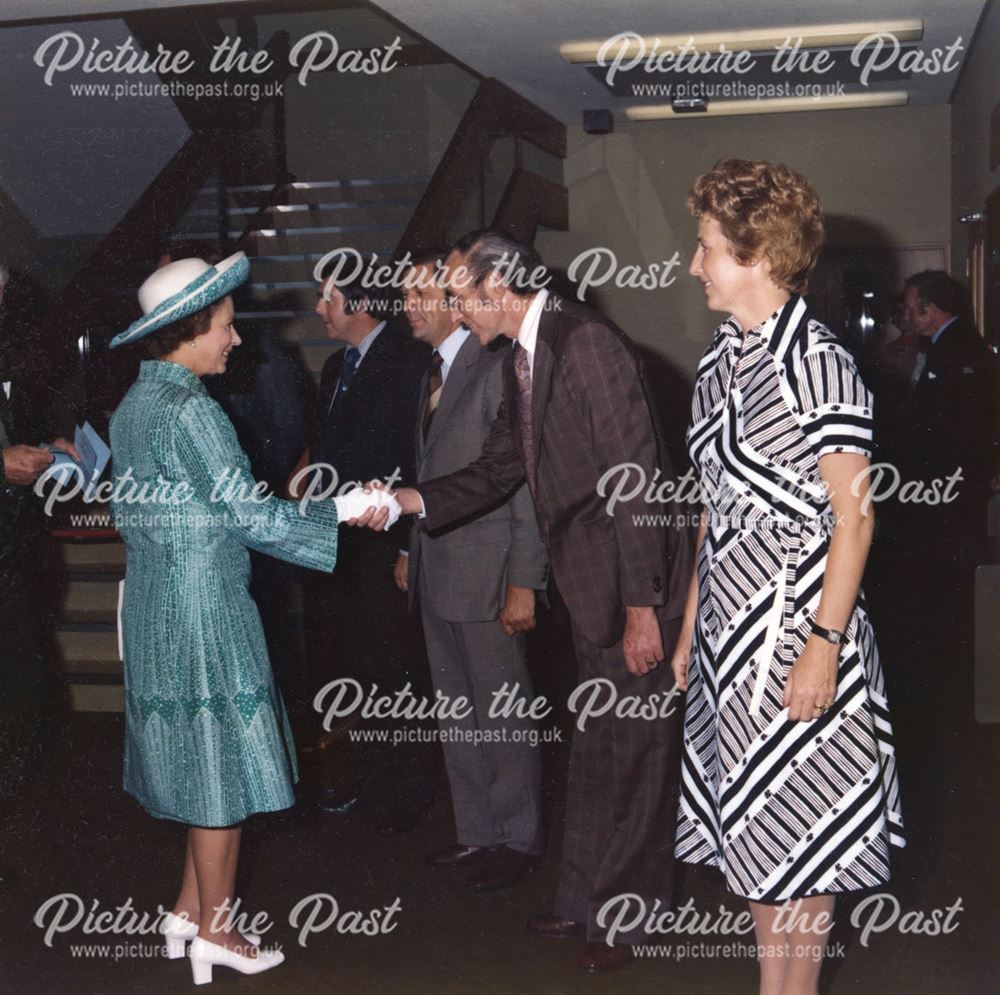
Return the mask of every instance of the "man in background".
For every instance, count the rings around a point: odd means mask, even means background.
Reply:
[[[39,590],[40,547],[45,540],[41,504],[32,487],[53,461],[53,452],[34,444],[48,433],[33,410],[29,390],[18,373],[16,331],[6,319],[0,325],[0,489],[0,805],[8,804],[32,758],[41,751],[51,689],[48,654],[42,650],[42,635],[51,622],[38,608],[44,601]],[[4,299],[10,279],[8,268],[0,265],[0,317],[10,318]],[[58,438],[49,444],[79,460],[79,453],[66,438]]]
[[[396,565],[396,583],[409,594],[411,606],[419,605],[434,689],[451,702],[463,697],[472,707],[468,717],[440,719],[439,728],[454,735],[441,741],[454,805],[457,843],[427,855],[432,866],[472,867],[469,885],[481,893],[515,886],[535,865],[542,850],[541,765],[535,722],[528,717],[490,715],[495,697],[505,686],[527,705],[532,699],[532,686],[525,660],[527,631],[535,627],[536,593],[547,585],[547,556],[527,488],[523,485],[508,499],[471,522],[433,534],[413,526],[407,555],[401,552]],[[422,381],[415,436],[417,482],[461,469],[478,455],[502,401],[502,351],[485,347],[465,327],[453,297],[441,286],[439,268],[444,252],[420,255],[406,275],[406,313],[415,338],[433,348],[430,365]]]
[[[350,481],[413,479],[413,428],[417,415],[419,385],[430,355],[428,348],[413,341],[408,329],[390,314],[389,303],[363,284],[363,275],[346,283],[327,277],[321,284],[316,308],[329,339],[345,344],[323,366],[307,464],[327,464],[334,469],[323,473],[324,485],[335,481],[339,489]],[[305,588],[306,600],[310,701],[331,681],[346,677],[360,682],[367,696],[377,686],[377,696],[391,696],[409,686],[419,698],[430,687],[422,641],[393,578],[398,550],[407,543],[407,524],[399,523],[385,534],[359,530],[341,530],[336,571],[309,577]],[[384,730],[390,741],[358,740],[360,771],[356,784],[346,791],[333,787],[329,773],[320,795],[320,806],[330,814],[345,814],[364,801],[377,811],[383,831],[410,830],[428,809],[434,790],[436,752],[427,741],[390,742],[397,731],[407,737],[419,731],[418,724],[391,719],[363,721],[363,731]]]

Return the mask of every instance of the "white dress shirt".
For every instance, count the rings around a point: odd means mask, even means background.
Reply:
[[[452,365],[458,353],[471,333],[464,325],[460,325],[446,337],[434,351],[442,356],[441,372],[443,385],[446,381]]]
[[[535,296],[525,314],[518,332],[516,340],[526,351],[529,365],[529,370],[533,375],[533,367],[540,317],[549,293],[548,289],[542,289]]]
[[[361,341],[356,347],[360,354],[359,358],[355,366],[356,371],[362,363],[366,354],[378,336],[385,328],[386,322],[383,320],[370,331]]]
[[[927,349],[921,349],[918,353],[911,377],[911,386],[915,388],[921,377],[927,362]],[[927,348],[937,343],[944,331],[956,321],[958,317],[953,317],[943,324],[930,338],[930,342]]]

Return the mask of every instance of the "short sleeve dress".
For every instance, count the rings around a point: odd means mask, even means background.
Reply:
[[[782,309],[745,335],[733,317],[722,324],[699,365],[687,444],[699,476],[708,524],[698,563],[698,616],[690,660],[676,857],[721,868],[731,892],[756,902],[771,903],[880,885],[889,879],[891,846],[904,846],[891,726],[875,639],[862,592],[851,617],[840,656],[834,705],[813,722],[789,722],[782,697],[789,669],[804,647],[820,599],[833,523],[832,511],[818,469],[819,456],[843,451],[871,455],[872,401],[849,353],[826,327],[810,317],[804,299],[794,294]]]
[[[116,491],[112,503],[116,524],[126,544],[127,556],[122,608],[126,718],[124,786],[152,815],[204,827],[229,827],[253,813],[285,809],[294,803],[295,755],[289,724],[272,675],[258,609],[249,593],[249,547],[303,566],[330,572],[337,556],[337,515],[333,502],[313,503],[303,515],[295,502],[252,497],[253,477],[230,421],[196,376],[178,363],[148,360],[112,418],[110,433]]]

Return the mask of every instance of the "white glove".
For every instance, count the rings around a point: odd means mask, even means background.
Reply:
[[[382,490],[373,490],[367,493],[362,487],[357,487],[346,494],[334,497],[339,522],[361,517],[368,509],[373,507],[377,509],[388,506],[389,516],[385,529],[391,528],[399,519],[401,512],[400,506],[395,497]]]

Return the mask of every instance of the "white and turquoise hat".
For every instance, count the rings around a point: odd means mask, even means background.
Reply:
[[[190,258],[174,261],[158,269],[143,282],[138,291],[138,301],[144,315],[111,340],[108,347],[113,348],[139,340],[156,330],[194,313],[223,298],[248,279],[250,270],[249,263],[245,253],[240,251],[213,265],[199,258]]]

